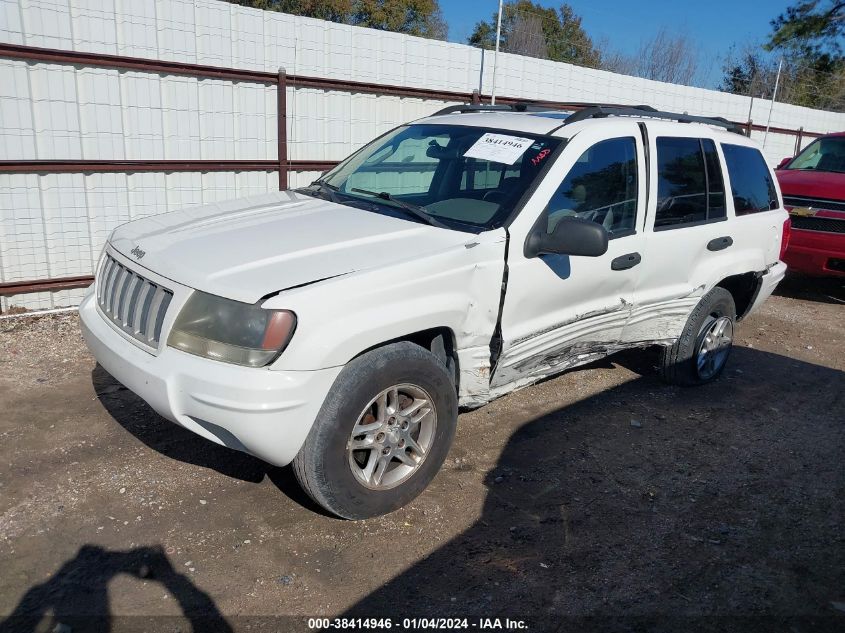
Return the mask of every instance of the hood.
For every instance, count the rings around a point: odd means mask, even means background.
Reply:
[[[166,278],[195,289],[253,304],[265,296],[285,289],[360,270],[379,267],[464,244],[476,236],[461,232],[439,228],[342,205],[296,193],[283,191],[242,199],[206,205],[150,217],[125,224],[115,229],[110,241],[113,247],[128,258]]]
[[[776,170],[776,174],[784,197],[793,196],[799,196],[839,200],[845,201],[845,173],[841,173],[806,170]]]

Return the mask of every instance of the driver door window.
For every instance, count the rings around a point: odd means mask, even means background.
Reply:
[[[551,233],[561,218],[571,216],[578,217],[602,224],[612,238],[634,233],[637,211],[637,189],[638,171],[636,153],[636,141],[632,136],[605,140],[595,144],[581,155],[553,195],[546,209],[546,231]]]

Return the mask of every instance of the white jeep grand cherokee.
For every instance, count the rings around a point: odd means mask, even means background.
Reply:
[[[724,121],[664,113],[645,107],[589,107],[574,114],[505,107],[456,106],[386,133],[307,187],[145,218],[116,228],[103,251],[96,282],[80,307],[85,341],[103,367],[165,417],[210,440],[282,466],[291,462],[302,486],[315,501],[339,516],[357,519],[386,513],[408,503],[426,487],[445,459],[454,436],[459,407],[471,408],[557,373],[624,348],[662,345],[662,375],[673,384],[694,385],[715,379],[726,363],[736,322],[760,305],[784,276],[783,251],[789,227],[778,186],[758,147]]]

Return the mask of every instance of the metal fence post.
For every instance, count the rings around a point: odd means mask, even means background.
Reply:
[[[472,92],[471,97],[471,104],[477,105],[481,104],[480,94],[478,89],[474,89]]]
[[[286,105],[286,92],[287,82],[286,71],[282,66],[278,71],[277,96],[277,103],[278,147],[277,152],[278,160],[279,190],[282,191],[288,189],[288,167]]]
[[[804,129],[803,126],[800,126],[797,135],[795,148],[794,155],[798,155],[801,150],[801,146],[803,138],[803,133]]]

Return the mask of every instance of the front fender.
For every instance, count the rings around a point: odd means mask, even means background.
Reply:
[[[479,235],[458,247],[379,269],[356,272],[280,293],[263,303],[264,308],[293,310],[297,316],[297,329],[288,347],[270,369],[276,370],[313,370],[343,365],[363,351],[390,340],[435,327],[447,327],[454,333],[457,349],[489,344],[496,324],[504,264],[505,233],[502,229]]]

